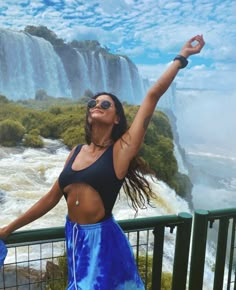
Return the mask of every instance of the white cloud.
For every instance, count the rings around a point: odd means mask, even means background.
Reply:
[[[55,1],[53,6],[47,6],[40,0],[28,1],[6,0],[2,6],[3,17],[0,13],[0,27],[5,27],[17,30],[23,29],[26,25],[45,25],[66,41],[74,39],[94,39],[122,54],[126,54],[131,58],[145,61],[148,56],[149,61],[167,63],[179,50],[184,42],[195,34],[202,33],[206,40],[206,45],[201,53],[201,62],[194,61],[189,63],[198,65],[202,63],[206,66],[195,66],[188,68],[177,77],[180,83],[193,83],[199,86],[205,85],[210,86],[209,80],[213,79],[214,85],[221,87],[234,86],[235,65],[236,57],[235,49],[236,37],[236,25],[235,20],[236,4],[234,0],[217,1],[207,0],[197,0],[193,1],[183,0],[173,0],[169,1],[163,0],[119,0],[115,1],[107,0],[102,1],[94,0],[87,1],[65,0],[63,6],[59,0]],[[150,66],[139,66],[141,71],[151,78],[155,78],[166,65]],[[229,67],[230,61],[234,64]]]
[[[145,65],[139,64],[138,67],[139,71],[144,78],[148,78],[152,81],[158,80],[156,79],[159,78],[164,71],[165,70],[167,69],[167,65],[160,64],[154,65]]]
[[[175,80],[178,88],[187,88],[204,89],[217,90],[222,93],[222,92],[226,92],[231,93],[236,92],[235,75],[235,69],[232,64],[229,66],[219,63],[210,68],[206,67],[204,64],[192,66],[189,69],[188,67],[180,71],[176,77]],[[142,76],[149,79],[152,81],[156,81],[167,68],[169,66],[166,64],[158,64],[156,65],[138,65],[138,68]]]
[[[69,41],[76,39],[79,40],[97,40],[102,44],[100,45],[105,45],[109,47],[109,45],[111,42],[111,37],[109,32],[101,28],[87,27],[88,26],[79,25],[75,28],[76,27],[69,28],[60,24],[59,27],[58,32],[58,36],[64,39],[66,38]],[[113,33],[113,37],[112,42],[118,45],[122,38],[121,39],[119,31],[117,31]]]
[[[120,48],[118,52],[120,54],[127,55],[131,57],[135,57],[140,55],[144,53],[145,53],[144,48],[142,47],[135,47],[133,48],[127,48],[129,49],[124,48]]]

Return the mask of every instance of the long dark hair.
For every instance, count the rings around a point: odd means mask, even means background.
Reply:
[[[146,204],[150,205],[151,198],[155,198],[155,196],[151,189],[150,185],[148,181],[144,175],[149,174],[154,175],[154,173],[147,164],[141,157],[137,155],[132,160],[128,169],[128,171],[124,181],[123,187],[126,195],[130,198],[132,206],[137,213],[139,207],[141,209],[146,208]],[[114,125],[111,137],[114,142],[121,138],[121,142],[126,142],[120,137],[127,131],[128,127],[127,121],[122,104],[118,98],[114,94],[105,92],[100,92],[91,98],[95,99],[101,95],[106,95],[112,98],[115,104],[116,112],[119,118],[119,123]],[[85,137],[87,144],[91,144],[91,133],[92,129],[90,123],[88,122],[89,110],[87,110],[86,118],[85,131]]]

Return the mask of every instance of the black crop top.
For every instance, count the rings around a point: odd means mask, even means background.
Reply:
[[[76,157],[81,149],[82,145],[78,145],[75,150],[69,161],[61,173],[59,177],[59,185],[62,191],[63,191],[65,187],[73,183],[85,183],[89,185],[95,189],[100,195],[104,205],[105,211],[105,216],[110,215],[118,194],[123,183],[124,179],[119,180],[116,176],[114,169],[113,160],[113,145],[109,146],[106,150],[94,163],[87,167],[81,170],[73,170],[72,165]],[[67,195],[68,194],[64,193],[65,198],[67,199]]]

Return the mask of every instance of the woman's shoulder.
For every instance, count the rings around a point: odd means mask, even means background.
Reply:
[[[74,155],[78,154],[78,152],[82,149],[80,148],[84,145],[83,144],[79,144],[75,146],[71,149],[71,150],[66,160],[65,164],[66,166],[68,162],[72,159]]]

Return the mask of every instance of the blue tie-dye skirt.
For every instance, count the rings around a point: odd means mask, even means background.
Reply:
[[[66,223],[66,239],[68,266],[68,285],[67,290],[145,290],[144,286],[138,272],[131,247],[127,238],[120,227],[112,216],[106,220],[96,224],[80,225],[70,221],[67,216]]]

